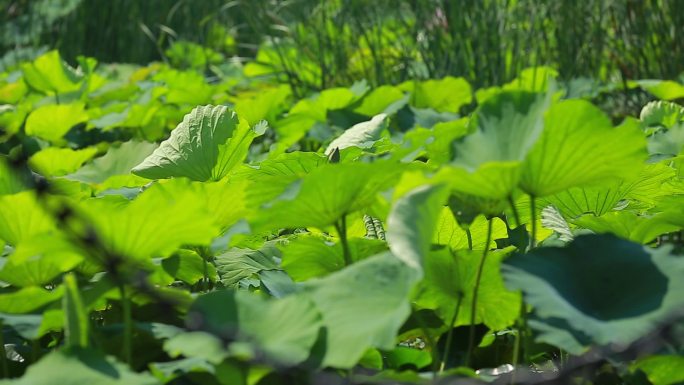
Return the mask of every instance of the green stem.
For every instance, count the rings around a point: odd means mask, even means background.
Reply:
[[[208,269],[210,254],[207,247],[198,247],[195,251],[199,254],[203,261],[203,272],[202,289],[204,292],[208,292],[210,288],[210,282],[208,273]]]
[[[123,351],[122,356],[124,361],[130,365],[132,364],[132,321],[131,306],[130,299],[126,295],[125,285],[122,282],[119,286],[121,300],[124,329],[123,336]]]
[[[32,342],[31,362],[35,364],[38,360],[40,356],[40,349],[41,349],[39,340],[37,339],[33,339]]]
[[[7,353],[5,348],[4,333],[4,328],[2,322],[0,322],[0,361],[2,368],[2,378],[9,378],[9,370],[8,366]]]
[[[205,256],[203,256],[203,288],[205,292],[209,291],[209,286],[208,267],[208,262]]]
[[[559,352],[561,360],[561,369],[563,369],[566,365],[569,359],[569,354],[565,351],[562,349],[560,349]]]
[[[526,307],[524,301],[521,302],[520,314],[518,322],[518,332],[515,339],[513,351],[512,364],[515,370],[520,362],[520,357],[525,355],[529,351],[527,343],[528,340],[526,334],[527,324],[527,320]]]
[[[520,227],[520,218],[514,201],[512,195],[508,195],[508,201],[511,208],[513,214],[513,218],[514,218],[516,223],[516,227]]]
[[[537,233],[536,210],[536,200],[534,196],[530,196],[530,206],[531,220],[530,218],[531,224],[531,231],[530,248],[532,248],[536,247],[537,243],[536,244]]]
[[[466,367],[470,365],[470,361],[475,347],[475,328],[477,303],[479,287],[483,271],[491,240],[492,234],[493,221],[488,219],[488,226],[485,247],[482,257],[479,264],[472,296],[470,325],[468,349],[465,363]]]
[[[522,344],[521,349],[522,349],[520,354],[522,357],[525,363],[529,362],[529,354],[530,350],[529,345],[530,339],[528,334],[527,319],[527,308],[524,300],[521,301],[520,320],[519,333],[521,336],[521,340]]]
[[[511,380],[510,384],[514,384],[515,382],[515,375],[520,358],[521,334],[521,330],[522,329],[518,328],[518,332],[516,335],[514,342],[512,362],[513,367],[513,371],[511,376]]]
[[[518,366],[521,356],[525,356],[529,351],[529,340],[526,332],[527,328],[527,308],[523,299],[521,303],[520,313],[518,325],[518,332],[515,340],[513,354],[513,363],[514,368]],[[530,249],[536,247],[537,232],[536,213],[536,200],[534,196],[530,196],[531,232]],[[511,384],[515,383],[515,373],[511,377]],[[528,357],[524,357],[526,363]]]
[[[413,307],[413,313],[416,317],[419,327],[423,333],[426,339],[425,341],[428,348],[432,357],[432,372],[433,382],[435,382],[437,377],[438,369],[438,359],[437,354],[436,341],[430,333],[428,328],[423,318],[417,310]]]
[[[335,226],[337,232],[339,237],[343,252],[343,256],[346,267],[352,264],[351,255],[349,248],[347,237],[346,215],[343,215],[339,222]]]
[[[473,250],[473,245],[472,234],[468,226],[465,231],[466,233],[468,245],[468,249],[471,250]]]
[[[456,303],[454,314],[449,325],[449,329],[443,355],[440,366],[439,372],[443,372],[448,359],[451,348],[453,337],[453,333],[454,325],[457,319],[462,301],[464,296],[462,292],[458,294],[458,299]]]

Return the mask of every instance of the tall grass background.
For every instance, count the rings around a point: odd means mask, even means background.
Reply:
[[[166,49],[177,40],[193,41],[229,56],[257,59],[302,92],[350,83],[363,77],[372,85],[402,82],[411,79],[462,75],[477,87],[499,84],[511,80],[523,68],[539,65],[555,67],[563,79],[586,77],[599,79],[678,78],[684,69],[684,41],[681,27],[684,23],[684,4],[679,0],[586,0],[574,2],[563,0],[240,0],[0,0],[0,55],[6,68],[15,59],[32,56],[46,47],[58,48],[68,60],[80,55],[93,56],[104,62],[127,62],[142,63],[165,59]],[[270,55],[257,55],[259,47]]]

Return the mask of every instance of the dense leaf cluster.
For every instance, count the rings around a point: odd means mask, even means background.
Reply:
[[[647,104],[640,115],[616,124],[591,102],[556,85],[552,69],[528,69],[510,84],[474,92],[463,78],[446,78],[370,89],[364,84],[326,90],[306,99],[294,100],[288,89],[239,78],[213,85],[194,72],[180,72],[158,64],[140,68],[109,66],[97,70],[94,60],[83,58],[77,70],[68,66],[52,51],[12,73],[0,74],[0,150],[0,241],[4,246],[0,260],[1,384],[198,384],[389,383],[565,382],[579,376],[596,383],[671,384],[682,380],[684,281],[681,232],[684,226],[683,148],[684,108],[667,100]],[[683,86],[670,82],[634,82],[662,99],[676,99]]]

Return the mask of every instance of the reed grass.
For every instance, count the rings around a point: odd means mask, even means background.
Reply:
[[[534,0],[211,0],[0,0],[0,38],[0,55],[21,48],[56,47],[70,60],[82,54],[107,62],[130,62],[143,63],[164,58],[164,51],[175,40],[193,41],[229,55],[255,57],[258,46],[268,45],[280,59],[270,63],[299,93],[342,85],[364,78],[372,85],[398,83],[406,80],[448,76],[463,76],[477,87],[495,85],[511,80],[524,68],[537,65],[548,65],[556,68],[564,79],[583,77],[606,79],[611,77],[672,79],[680,76],[684,68],[684,41],[680,27],[684,22],[680,0],[587,0],[576,2],[561,0],[538,1]],[[229,47],[224,43],[229,35],[237,41],[237,46]]]

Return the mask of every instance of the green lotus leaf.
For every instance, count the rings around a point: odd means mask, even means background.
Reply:
[[[672,157],[680,154],[680,153],[684,147],[684,123],[680,122],[669,129],[665,131],[659,131],[652,135],[648,140],[648,152],[653,155],[659,155],[668,157]]]
[[[539,66],[525,69],[521,71],[519,76],[501,87],[495,86],[478,89],[475,94],[477,102],[481,104],[498,95],[506,91],[546,92],[555,90],[556,79],[559,73],[554,69],[546,66]]]
[[[559,211],[553,206],[547,206],[542,209],[541,216],[541,223],[543,227],[552,230],[557,234],[560,241],[567,242],[573,240],[574,236],[568,223]]]
[[[13,253],[9,255],[0,272],[0,280],[4,281],[18,287],[39,286],[47,284],[61,274],[74,268],[83,261],[81,254],[70,242],[56,234],[40,233],[32,237],[24,240],[17,245]]]
[[[519,181],[521,162],[487,162],[472,173],[462,168],[445,166],[442,172],[449,174],[452,182],[451,187],[456,192],[491,201],[505,200],[515,189]],[[488,214],[496,214],[486,211],[482,211]]]
[[[371,91],[361,100],[359,105],[355,107],[353,111],[360,114],[368,116],[374,116],[383,113],[391,114],[395,111],[388,110],[395,104],[404,98],[404,94],[399,88],[392,86],[386,85],[375,88]]]
[[[31,312],[61,299],[64,290],[62,286],[58,286],[55,290],[49,291],[39,287],[28,287],[12,292],[0,294],[0,313],[21,314]]]
[[[262,270],[258,275],[260,282],[260,286],[264,288],[267,293],[276,298],[282,298],[291,294],[298,292],[299,288],[288,274],[282,270]]]
[[[19,314],[15,315],[4,313],[0,313],[0,317],[4,325],[10,328],[20,336],[28,340],[34,340],[42,336],[39,332],[43,318],[43,314]]]
[[[11,81],[3,77],[0,77],[0,104],[18,104],[25,97],[28,90],[27,84],[23,80],[22,78],[14,79]]]
[[[73,150],[69,148],[64,148],[48,147],[34,154],[30,157],[28,162],[30,167],[40,173],[47,176],[61,176],[75,172],[86,162],[93,158],[97,152],[97,148],[91,147],[78,150]]]
[[[5,156],[0,155],[0,195],[11,195],[26,190],[31,180],[26,173],[23,177],[19,170],[12,167],[10,163]]]
[[[582,187],[571,188],[545,198],[541,201],[545,205],[551,205],[555,207],[568,219],[576,218],[584,214],[591,214],[600,216],[612,211],[625,196],[624,190],[620,188],[622,183],[617,182],[609,186]]]
[[[255,167],[256,172],[248,174],[260,177],[277,176],[289,176],[302,177],[308,174],[312,171],[320,166],[328,163],[328,158],[318,153],[304,152],[293,152],[291,153],[281,154],[263,161]],[[259,178],[248,178],[251,180],[256,180]]]
[[[457,221],[461,227],[466,228],[472,224],[479,215],[497,216],[509,208],[510,202],[506,199],[498,199],[484,198],[479,196],[461,193],[462,192],[452,192],[449,198],[448,206]],[[521,217],[521,223],[526,223]]]
[[[89,198],[93,196],[94,189],[84,183],[57,177],[55,178],[48,178],[50,185],[49,184],[51,194],[72,198],[77,200]]]
[[[202,257],[194,251],[181,249],[175,253],[170,257],[163,260],[162,265],[163,269],[170,275],[188,284],[193,285],[200,281],[206,275],[211,282],[216,281],[217,274],[216,267],[212,264],[204,261]]]
[[[657,218],[661,221],[680,228],[684,228],[684,194],[679,194],[666,197],[663,198],[653,210],[656,214]]]
[[[263,120],[271,122],[275,121],[278,115],[285,107],[286,100],[291,96],[291,92],[288,86],[282,85],[278,87],[261,91],[254,98],[239,98],[235,104],[235,109],[239,116],[247,121],[251,127]]]
[[[412,190],[397,201],[392,209],[388,218],[386,236],[391,251],[398,258],[421,274],[425,258],[430,248],[436,226],[436,222],[447,199],[448,189],[443,185],[425,185]]]
[[[80,102],[56,105],[47,105],[39,107],[29,114],[26,123],[25,129],[27,134],[41,138],[52,142],[59,143],[63,142],[63,136],[74,126],[87,120],[88,116],[86,112],[84,103]]]
[[[238,124],[238,119],[235,113],[224,106],[214,106],[208,105],[194,108],[173,131],[168,139],[161,143],[157,149],[141,163],[131,170],[135,174],[150,179],[162,179],[174,177],[185,177],[197,181],[219,180],[226,176],[228,172],[246,157],[249,146],[256,136],[263,134],[263,127],[259,126],[252,129],[245,123]]]
[[[386,353],[387,366],[391,368],[401,369],[403,366],[414,367],[417,369],[421,369],[428,366],[432,361],[432,356],[429,351],[400,346],[399,346],[393,350]]]
[[[441,175],[444,173],[438,172],[431,175],[431,168],[422,162],[414,162],[406,166],[406,170],[392,188],[391,201],[395,202],[410,192],[410,191],[426,185],[431,185],[444,184],[448,182],[449,175]]]
[[[672,224],[660,215],[642,215],[629,211],[617,211],[608,213],[598,217],[591,215],[585,215],[571,221],[580,227],[585,228],[597,233],[610,233],[622,238],[646,245],[657,237],[661,235],[680,230],[683,225]]]
[[[415,87],[412,91],[411,104],[418,108],[430,108],[440,112],[448,112],[457,113],[462,106],[471,103],[473,98],[471,86],[463,77],[456,78],[448,76],[440,80],[433,79],[415,83]]]
[[[33,111],[33,105],[29,102],[23,102],[16,106],[10,105],[0,105],[0,127],[4,128],[0,136],[4,140],[8,138],[8,137],[17,133],[24,127],[26,116]]]
[[[520,166],[543,131],[544,123],[543,117],[549,103],[549,98],[543,95],[527,92],[515,91],[501,93],[489,99],[481,105],[469,123],[478,130],[453,144],[454,159],[452,163],[458,171],[454,171],[454,189],[464,193],[490,199],[503,199],[509,196],[517,185],[520,175]]]
[[[675,100],[684,97],[684,86],[672,80],[641,80],[636,83],[659,99],[668,100]]]
[[[281,154],[263,161],[256,166],[248,166],[241,170],[237,170],[233,178],[238,179],[244,179],[250,182],[246,196],[247,203],[248,207],[258,209],[264,204],[274,199],[284,192],[289,185],[308,174],[315,169],[328,163],[328,158],[321,154],[306,152],[293,152],[291,153]]]
[[[202,195],[196,193],[187,181],[180,179],[161,184],[156,184],[146,190],[131,202],[115,197],[92,199],[81,202],[78,207],[87,217],[89,223],[93,226],[103,245],[108,251],[121,256],[142,260],[158,257],[167,257],[182,245],[207,246],[220,230],[208,210]]]
[[[441,211],[439,217],[436,221],[436,228],[433,239],[433,243],[436,244],[449,246],[452,250],[459,250],[470,249],[469,245],[468,236],[465,230],[459,225],[452,212],[448,207],[444,207]],[[484,250],[487,236],[488,226],[488,221],[484,215],[479,215],[475,219],[468,227],[472,238],[472,250]],[[505,223],[500,218],[493,218],[491,241],[489,247],[495,244],[494,240],[508,237]]]
[[[158,100],[149,100],[146,98],[139,101],[126,109],[126,115],[123,119],[117,126],[124,128],[130,128],[139,129],[142,136],[148,138],[156,140],[166,135],[167,130],[163,123],[160,115],[164,112],[162,103]],[[158,88],[146,92],[148,99],[150,95],[162,95],[162,93],[158,92]],[[181,117],[175,117],[174,122]]]
[[[469,133],[468,122],[467,118],[437,123],[431,129],[420,127],[414,128],[403,135],[402,142],[398,145],[392,145],[387,147],[393,159],[397,159],[405,163],[410,162],[422,157],[427,157],[429,166],[438,166],[449,162],[452,158],[452,142],[457,139],[462,137]]]
[[[542,342],[554,346],[559,347],[571,354],[578,355],[585,353],[593,343],[591,337],[584,333],[571,327],[565,319],[557,318],[543,318],[533,313],[528,315],[527,325],[535,332],[537,342]]]
[[[129,103],[118,100],[115,100],[101,107],[95,107],[91,98],[91,103],[87,112],[89,116],[88,123],[88,127],[92,127],[100,129],[104,132],[110,131],[118,127],[121,127],[126,120],[131,107]],[[134,93],[131,93],[131,98],[134,98]]]
[[[433,140],[432,131],[425,128],[418,127],[410,130],[403,135],[401,143],[394,143],[387,137],[376,143],[379,145],[374,149],[376,154],[385,153],[390,156],[390,159],[404,163],[411,163],[418,159],[423,160],[427,158],[427,154],[425,150],[425,145]],[[356,149],[360,154],[364,153],[360,149]],[[381,151],[376,150],[381,149]]]
[[[277,126],[273,129],[276,131],[278,139],[270,148],[269,153],[271,156],[283,154],[292,147],[305,136],[308,131],[312,129],[316,125],[321,123],[312,117],[302,114],[297,114],[293,115],[288,115],[277,121]]]
[[[199,196],[198,198],[205,201],[208,210],[217,225],[223,230],[227,229],[246,216],[248,211],[248,203],[247,196],[251,191],[248,181],[234,181],[227,178],[220,181],[214,182],[194,183],[193,186]]]
[[[154,362],[149,365],[150,371],[154,376],[161,380],[164,384],[169,383],[179,378],[191,375],[194,373],[214,373],[215,370],[213,365],[206,360],[198,357],[164,362]],[[204,352],[209,352],[209,349],[205,349]],[[212,355],[212,357],[219,357],[221,356]],[[231,381],[235,378],[231,376]],[[202,346],[198,348],[201,350]],[[195,342],[194,340],[190,342]]]
[[[214,90],[207,82],[206,78],[201,74],[195,71],[181,71],[173,69],[164,68],[153,76],[153,80],[164,83],[164,94],[167,103],[179,105],[194,105],[205,104],[211,101]]]
[[[641,359],[629,367],[633,370],[640,370],[644,372],[652,385],[674,385],[684,382],[684,356],[678,355],[653,355]]]
[[[321,325],[321,316],[312,302],[302,296],[294,295],[279,299],[268,299],[248,292],[221,290],[202,295],[192,305],[188,314],[188,328],[207,331],[225,339],[230,339],[251,344],[257,352],[262,352],[269,360],[282,365],[292,365],[301,363],[308,358],[311,350],[318,338]]]
[[[84,384],[97,385],[162,385],[159,381],[150,375],[133,372],[124,364],[117,362],[114,358],[104,356],[100,351],[89,349],[70,349],[68,350],[58,350],[50,353],[38,362],[30,366],[24,375],[18,379],[0,381],[1,385],[51,385],[55,384],[68,385],[80,385]]]
[[[252,221],[255,230],[269,230],[281,228],[314,227],[323,227],[334,224],[344,216],[372,206],[378,199],[378,193],[390,187],[404,169],[399,165],[387,162],[376,162],[374,163],[351,163],[327,164],[317,168],[303,178],[295,180],[275,199],[264,206]]]
[[[153,152],[156,146],[152,143],[129,141],[116,146],[111,146],[105,155],[95,159],[74,173],[64,176],[68,179],[93,184],[102,184],[108,182],[108,179],[120,176],[125,176],[125,178],[136,178],[130,172],[131,168],[139,163]],[[113,185],[109,187],[119,187],[127,185]]]
[[[462,250],[453,253],[444,248],[440,250],[431,252],[425,263],[425,277],[418,287],[416,302],[419,307],[435,310],[442,320],[448,324],[453,318],[456,308],[456,304],[460,302],[455,326],[470,324],[473,292],[478,268],[482,257],[482,251],[474,251]],[[501,261],[507,256],[508,251],[491,251],[486,258],[478,291],[477,307],[475,320],[494,330],[500,330],[513,324],[519,315],[521,297],[519,293],[506,290],[500,271]]]
[[[427,128],[431,128],[438,124],[453,121],[459,119],[461,115],[450,112],[438,112],[430,108],[423,108],[409,107],[410,114],[405,112],[406,113],[397,114],[397,124],[400,128],[404,129]]]
[[[257,274],[265,270],[275,270],[280,268],[274,259],[280,258],[280,251],[276,248],[274,244],[267,242],[261,248],[256,250],[237,248],[232,248],[225,252],[215,257],[214,263],[223,284],[227,287],[236,288],[240,281],[244,279],[252,278]]]
[[[478,129],[474,132],[453,145],[455,158],[453,164],[472,171],[489,162],[508,162],[523,161],[542,133],[544,126],[544,114],[549,104],[548,98],[541,94],[518,91],[502,93],[488,100],[480,106],[471,119],[471,124]]]
[[[670,247],[653,249],[608,235],[584,235],[577,238],[565,248],[543,248],[535,249],[526,254],[516,254],[505,261],[502,270],[506,284],[511,289],[522,290],[527,303],[533,306],[538,323],[529,325],[538,330],[538,341],[553,343],[575,355],[589,348],[588,343],[601,346],[611,344],[620,347],[626,346],[657,328],[684,305],[684,283],[681,279],[684,273],[684,260],[670,254]]]
[[[640,112],[640,119],[646,127],[658,125],[666,128],[670,128],[684,119],[684,107],[674,103],[665,101],[652,101],[645,105]]]
[[[30,63],[26,63],[21,67],[24,74],[24,79],[30,87],[41,92],[53,94],[61,94],[81,90],[82,75],[79,74],[61,59],[58,51],[54,50],[42,55]]]
[[[551,195],[572,187],[580,187],[603,182],[634,178],[641,168],[646,156],[644,149],[645,141],[640,129],[625,127],[613,128],[609,118],[601,111],[588,102],[580,100],[568,100],[556,104],[550,108],[546,116],[544,131],[528,155],[524,163],[521,178],[521,189],[534,196],[541,197]]]
[[[467,117],[462,119],[445,122],[441,122],[434,125],[431,130],[433,139],[424,144],[430,161],[439,164],[447,163],[453,158],[452,149],[452,144],[454,140],[462,138],[469,133],[468,121]]]
[[[177,334],[165,341],[163,347],[166,352],[173,358],[180,356],[184,356],[193,359],[201,359],[213,364],[218,364],[224,360],[229,355],[225,347],[220,338],[206,332],[198,331],[191,331]]]
[[[383,253],[361,261],[321,279],[315,279],[302,284],[302,294],[312,300],[323,316],[323,325],[326,329],[325,340],[326,351],[321,364],[324,367],[351,368],[358,362],[369,347],[373,347],[383,350],[389,350],[395,348],[397,332],[410,313],[408,294],[416,279],[416,271],[389,253]]]
[[[300,281],[321,277],[342,269],[345,265],[342,247],[339,242],[335,243],[323,237],[314,235],[301,235],[283,245],[279,246],[282,254],[282,267],[293,280]],[[387,246],[385,242],[376,239],[354,238],[348,238],[348,245],[352,261],[358,261],[386,250]]]
[[[562,214],[571,219],[589,213],[599,216],[603,215],[616,208],[621,201],[629,200],[629,207],[639,205],[654,206],[662,197],[674,193],[668,183],[675,179],[675,170],[665,164],[643,164],[637,177],[617,181],[599,186],[571,188],[543,199],[544,204],[549,204],[558,208]]]
[[[553,68],[546,66],[538,66],[534,67],[523,69],[517,77],[503,86],[503,90],[517,90],[535,92],[545,92],[551,87],[558,76],[558,71]]]
[[[327,114],[329,110],[336,110],[344,108],[348,106],[358,99],[361,95],[356,94],[353,90],[345,88],[329,88],[309,98],[301,100],[294,105],[289,111],[289,115],[298,115],[308,117],[320,122],[327,122]]]
[[[39,234],[55,231],[55,226],[54,219],[47,213],[41,205],[34,191],[25,191],[14,194],[0,196],[0,239],[1,239],[13,245],[17,245]]]
[[[621,186],[625,193],[625,199],[647,205],[649,207],[655,206],[665,197],[679,193],[675,184],[679,180],[676,176],[676,170],[668,165],[663,163],[644,164],[644,166],[637,179],[630,181],[626,181],[624,186]]]
[[[328,155],[336,148],[340,150],[350,147],[368,148],[372,146],[374,142],[380,139],[380,135],[388,127],[388,118],[386,114],[382,113],[373,117],[371,120],[359,123],[344,131],[343,134],[332,141],[325,150],[325,154]]]

